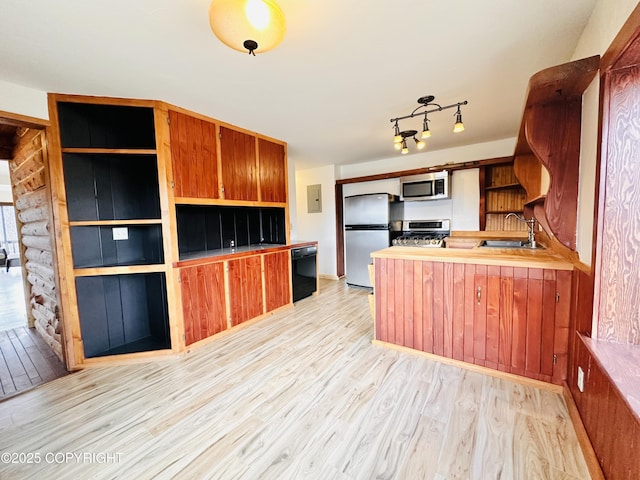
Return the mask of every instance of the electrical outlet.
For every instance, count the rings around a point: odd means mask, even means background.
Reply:
[[[580,366],[578,366],[577,377],[577,385],[580,391],[580,392],[584,392],[584,372]]]
[[[114,227],[112,230],[113,241],[124,240],[128,240],[128,228],[126,227]]]

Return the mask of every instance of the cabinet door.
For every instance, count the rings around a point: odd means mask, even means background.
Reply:
[[[185,346],[193,343],[225,330],[227,326],[224,289],[224,266],[222,262],[197,266],[181,268],[180,272],[185,338]]]
[[[286,203],[287,199],[286,170],[285,150],[284,146],[264,139],[259,139],[258,147],[259,151],[259,169],[260,197],[262,202],[271,202]]]
[[[220,130],[221,164],[223,191],[223,198],[229,200],[258,201],[257,163],[255,137],[245,133],[221,126]]]
[[[170,110],[170,137],[173,175],[174,181],[174,196],[179,197],[202,198],[219,199],[218,186],[218,168],[216,144],[215,124],[187,115]]]
[[[264,277],[266,304],[266,311],[268,312],[285,305],[291,303],[290,278],[289,251],[285,251],[264,255]]]
[[[260,255],[256,255],[228,261],[229,295],[231,325],[234,326],[263,314],[264,314],[262,288],[262,264]]]

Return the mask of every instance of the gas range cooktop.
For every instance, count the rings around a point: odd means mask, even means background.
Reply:
[[[450,220],[446,219],[440,219],[436,220],[418,220],[402,221],[402,228],[403,234],[392,241],[392,244],[396,246],[408,246],[432,248],[442,248],[444,245],[444,238],[450,235]]]

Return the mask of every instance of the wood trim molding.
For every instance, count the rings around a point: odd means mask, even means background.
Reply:
[[[634,9],[606,51],[601,57],[600,66],[602,74],[613,68],[622,68],[630,65],[629,60],[632,60],[625,55],[631,44],[640,33],[637,26],[640,25],[640,3]],[[635,56],[632,50],[630,51],[631,57]]]
[[[38,129],[43,129],[50,125],[50,121],[45,119],[18,114],[0,110],[0,124],[18,127],[24,127]]]
[[[581,418],[579,412],[567,383],[564,382],[562,393],[570,416],[571,422],[573,426],[592,480],[604,480],[604,476],[596,455]]]
[[[335,184],[348,184],[397,178],[407,176],[418,175],[443,170],[452,171],[476,168],[483,166],[513,162],[513,156],[500,157],[481,160],[471,161],[454,164],[447,164],[408,170],[399,171],[344,179],[337,180]]]
[[[556,393],[561,394],[563,389],[562,386],[497,370],[490,368],[453,359],[434,354],[413,349],[379,340],[373,339],[372,345],[409,354],[419,356],[445,364],[497,378],[505,379],[511,381],[524,385],[542,389]]]

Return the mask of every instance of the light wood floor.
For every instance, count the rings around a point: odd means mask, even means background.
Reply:
[[[264,320],[179,359],[150,364],[85,370],[52,382],[0,403],[0,453],[41,453],[40,463],[25,465],[0,463],[0,479],[40,478],[197,479],[443,479],[588,479],[588,473],[562,398],[558,394],[442,364],[423,358],[371,345],[372,325],[365,291],[346,288],[342,282],[323,282],[321,295],[298,302],[294,308]],[[97,463],[101,457],[55,463],[71,453],[119,454],[119,462]]]

